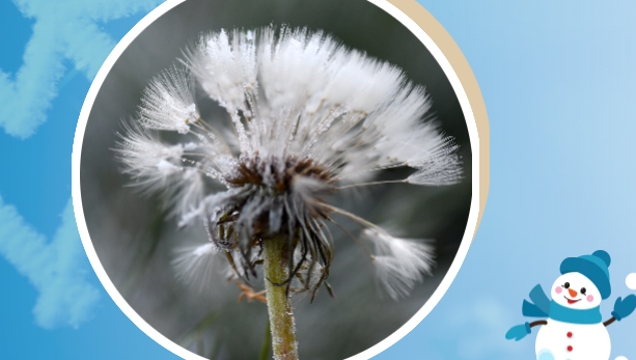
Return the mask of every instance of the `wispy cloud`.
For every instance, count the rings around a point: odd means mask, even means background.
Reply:
[[[436,324],[430,330],[422,329],[425,333],[422,337],[428,340],[424,346],[424,353],[439,354],[440,358],[449,359],[474,360],[489,359],[521,359],[533,356],[534,341],[517,342],[506,340],[504,334],[516,322],[505,310],[510,307],[502,303],[498,299],[485,295],[476,295],[459,302],[441,302],[425,321]]]
[[[15,4],[24,16],[35,20],[33,34],[26,47],[23,57],[23,64],[14,76],[0,70],[0,125],[8,135],[24,138],[33,135],[39,125],[46,121],[46,112],[57,95],[57,83],[66,71],[63,62],[70,59],[76,69],[84,73],[88,79],[92,79],[115,44],[114,40],[106,33],[100,30],[99,24],[115,19],[129,16],[140,11],[147,11],[160,4],[163,0],[97,0],[85,1],[63,0],[59,1],[39,0],[13,0]]]
[[[51,241],[28,225],[14,206],[5,204],[0,196],[0,254],[4,257],[23,275],[28,278],[39,292],[39,296],[33,310],[37,324],[45,328],[50,328],[67,324],[76,328],[89,318],[92,310],[100,295],[99,291],[86,280],[87,271],[90,271],[81,243],[75,221],[71,201],[68,202],[62,214],[61,224]]]

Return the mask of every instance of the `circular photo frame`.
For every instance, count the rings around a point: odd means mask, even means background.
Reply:
[[[120,309],[146,334],[179,357],[194,359],[278,358],[369,359],[389,347],[415,327],[441,299],[458,272],[478,226],[488,189],[488,127],[485,109],[477,83],[464,57],[441,25],[416,2],[365,1],[181,0],[165,2],[145,17],[117,45],[94,79],[81,112],[73,150],[73,201],[82,242],[97,276]]]

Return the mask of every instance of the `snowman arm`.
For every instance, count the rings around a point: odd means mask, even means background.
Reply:
[[[631,294],[624,298],[624,299],[620,297],[616,299],[614,307],[614,312],[613,310],[611,314],[613,319],[606,321],[607,325],[606,326],[612,323],[614,319],[620,321],[630,315],[636,308],[636,295]]]
[[[506,333],[505,338],[509,340],[514,339],[515,341],[519,341],[527,335],[531,333],[531,327],[539,325],[546,325],[547,321],[543,320],[539,320],[531,323],[526,322],[525,324],[518,325],[513,327]]]
[[[604,326],[606,327],[610,325],[611,324],[616,321],[616,318],[615,317],[611,317],[611,318],[604,322],[603,323]]]
[[[529,323],[530,328],[535,327],[533,326],[543,325],[547,325],[548,322],[545,320],[539,320]]]

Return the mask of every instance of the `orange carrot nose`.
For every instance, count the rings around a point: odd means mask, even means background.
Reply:
[[[578,293],[576,293],[578,292],[574,290],[570,288],[569,290],[568,288],[568,291],[571,297],[574,298],[576,297]]]

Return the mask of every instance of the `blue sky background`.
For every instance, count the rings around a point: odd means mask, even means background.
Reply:
[[[636,179],[634,101],[636,97],[636,4],[628,1],[578,2],[420,0],[454,38],[471,64],[485,99],[491,127],[491,190],[481,226],[459,275],[444,298],[418,328],[376,359],[533,359],[534,334],[517,343],[504,340],[507,328],[525,321],[520,314],[521,302],[536,283],[550,287],[564,258],[606,249],[612,256],[612,297],[603,304],[602,311],[608,318],[615,297],[629,294],[624,278],[636,269],[633,222],[636,211]],[[120,312],[99,284],[84,255],[69,206],[72,141],[79,112],[91,79],[115,43],[160,0],[90,0],[84,1],[0,0],[0,169],[0,283],[5,289],[0,297],[0,353],[11,359],[57,358],[62,359],[177,359],[140,331]],[[633,336],[636,332],[636,315],[608,327],[613,344],[612,360],[620,355],[636,360]]]

